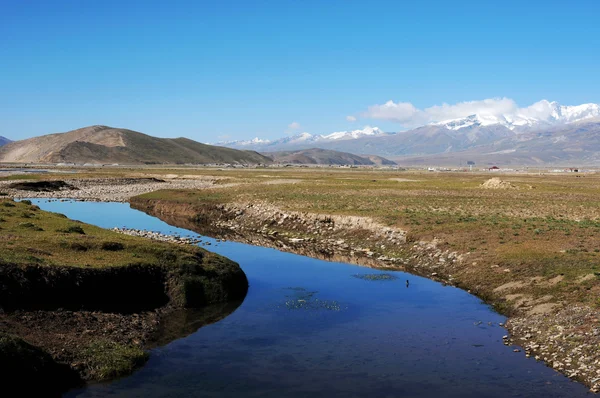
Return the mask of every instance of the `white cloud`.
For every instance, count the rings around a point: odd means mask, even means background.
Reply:
[[[486,99],[478,101],[472,101],[462,102],[452,105],[446,104],[438,105],[427,108],[424,111],[429,117],[431,121],[437,122],[452,119],[461,118],[475,114],[497,116],[516,113],[518,106],[512,99],[504,98],[496,98],[494,99]]]
[[[299,130],[301,127],[300,123],[294,121],[288,125],[288,129],[291,130]]]
[[[350,115],[348,116],[346,116],[346,120],[350,122],[354,122],[358,119],[354,116]]]
[[[362,117],[367,118],[386,120],[398,123],[408,127],[415,127],[424,125],[429,123],[461,118],[475,114],[495,116],[506,114],[517,114],[521,110],[513,100],[508,98],[494,98],[475,101],[469,101],[452,104],[445,103],[422,109],[416,108],[413,104],[406,102],[399,102],[389,101],[381,105],[377,104],[368,107],[367,111],[361,114]]]
[[[539,120],[545,120],[550,118],[554,110],[553,104],[546,100],[541,101],[537,102],[528,107],[520,109],[520,112],[523,116],[531,118],[535,118]]]
[[[405,125],[413,125],[417,123],[421,120],[424,124],[426,121],[423,112],[410,103],[404,102],[400,102],[396,103],[391,100],[382,105],[375,105],[368,107],[368,110],[362,114],[363,117],[393,121]]]

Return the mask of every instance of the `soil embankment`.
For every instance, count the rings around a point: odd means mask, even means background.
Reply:
[[[545,362],[548,366],[588,385],[592,391],[598,391],[600,384],[600,334],[597,327],[597,311],[587,306],[574,303],[555,304],[548,301],[553,297],[546,296],[534,299],[523,297],[521,301],[515,301],[509,293],[517,286],[495,285],[493,280],[481,284],[481,277],[470,268],[474,263],[470,253],[459,253],[445,249],[441,241],[421,241],[402,230],[384,227],[367,218],[324,215],[285,211],[264,203],[188,203],[146,197],[133,197],[130,205],[172,224],[211,236],[269,247],[322,259],[341,261],[381,268],[392,268],[406,271],[460,287],[477,295],[511,317],[506,325],[513,336],[505,339],[505,344],[517,344],[524,348],[525,355]],[[543,288],[544,284],[554,283],[541,277],[530,281],[532,289]],[[491,264],[491,272],[509,273],[510,270]]]
[[[147,357],[145,349],[151,346],[160,325],[169,315],[181,309],[203,307],[211,304],[238,302],[244,298],[248,287],[246,276],[237,263],[194,246],[183,246],[165,242],[150,242],[144,239],[127,236],[70,220],[61,215],[45,212],[25,201],[19,203],[3,199],[0,203],[0,227],[3,231],[0,249],[0,366],[4,369],[21,369],[3,383],[3,390],[50,395],[58,394],[65,389],[86,381],[107,379],[124,375],[144,363]]]

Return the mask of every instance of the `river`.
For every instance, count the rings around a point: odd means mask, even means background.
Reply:
[[[380,271],[344,263],[328,262],[266,248],[202,237],[203,242],[212,243],[206,249],[226,256],[239,263],[248,276],[250,287],[244,302],[232,313],[218,322],[202,327],[190,335],[153,350],[147,364],[131,376],[105,384],[95,384],[67,393],[66,397],[328,397],[575,397],[591,395],[585,386],[571,381],[561,374],[503,344],[504,328],[498,325],[506,320],[476,297],[462,290],[402,272]],[[195,233],[174,227],[121,203],[107,203],[33,200],[42,209],[62,213],[71,218],[106,228],[124,227],[197,237]]]

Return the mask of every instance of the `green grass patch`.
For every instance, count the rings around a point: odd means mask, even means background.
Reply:
[[[150,355],[137,346],[124,345],[109,341],[96,341],[89,345],[83,352],[83,357],[90,373],[95,380],[106,380],[130,374],[145,363]]]

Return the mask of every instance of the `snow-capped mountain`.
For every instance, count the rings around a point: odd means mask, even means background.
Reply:
[[[256,138],[249,140],[222,142],[215,144],[235,148],[246,149],[251,148],[255,150],[270,151],[281,149],[283,146],[287,149],[294,148],[307,148],[317,143],[322,144],[337,141],[348,140],[371,136],[386,135],[383,131],[376,127],[365,126],[365,128],[351,131],[342,131],[324,135],[314,135],[306,132],[291,136],[285,137],[275,140],[271,140]]]
[[[321,135],[322,139],[327,140],[333,140],[354,139],[369,136],[381,135],[385,133],[379,129],[380,128],[367,126],[365,128],[357,130],[336,132],[326,135]]]
[[[524,108],[516,106],[505,108],[504,112],[483,111],[460,118],[433,122],[411,130],[389,133],[383,133],[380,129],[368,127],[360,130],[335,132],[330,134],[315,135],[304,133],[275,140],[262,140],[257,138],[249,141],[239,141],[220,144],[237,149],[250,149],[262,152],[291,151],[314,148],[346,152],[359,155],[378,155],[395,160],[412,156],[436,156],[441,153],[448,158],[462,155],[471,157],[483,150],[496,156],[510,156],[516,160],[518,151],[520,161],[527,162],[542,158],[544,162],[557,161],[587,151],[586,162],[591,163],[594,158],[600,163],[600,105],[592,103],[573,106],[563,106],[558,103],[544,100]]]
[[[518,132],[525,130],[529,131],[554,126],[567,124],[582,121],[589,119],[600,117],[600,105],[592,103],[573,106],[563,106],[556,102],[550,102],[546,100],[542,100],[529,107],[519,109],[513,113],[502,114],[498,115],[492,114],[476,114],[461,118],[432,123],[432,125],[444,127],[450,130],[458,130],[469,127],[478,127],[496,125],[501,125],[513,131]]]

